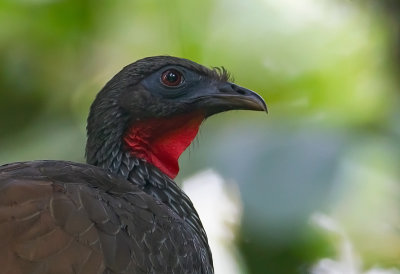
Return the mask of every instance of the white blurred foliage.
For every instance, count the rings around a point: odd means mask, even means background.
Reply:
[[[328,0],[282,0],[278,1],[270,0],[264,0],[265,4],[269,7],[279,11],[285,20],[285,26],[291,28],[295,31],[312,24],[322,24],[328,27],[335,27],[344,23],[343,21],[351,11],[350,6],[341,4],[334,1]]]
[[[211,170],[207,170],[193,176],[183,182],[183,189],[192,201],[199,215],[207,234],[213,257],[215,272],[220,274],[225,273],[235,274],[236,273],[243,273],[243,264],[240,259],[239,254],[233,243],[235,238],[236,230],[240,223],[242,212],[242,206],[238,190],[234,186],[234,184],[227,184],[225,180],[218,174]]]
[[[321,213],[314,213],[311,217],[312,223],[318,226],[322,229],[339,238],[335,241],[337,252],[337,259],[328,258],[324,258],[318,261],[311,269],[311,274],[400,274],[400,270],[394,269],[384,269],[376,267],[365,271],[362,270],[362,260],[355,250],[352,243],[343,227],[335,220],[329,216]]]

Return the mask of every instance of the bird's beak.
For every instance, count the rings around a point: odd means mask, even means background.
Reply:
[[[204,93],[200,96],[196,98],[198,102],[202,105],[202,108],[206,110],[207,117],[217,113],[230,110],[245,110],[264,111],[268,112],[266,104],[262,97],[255,92],[232,83],[229,82],[217,83],[213,88],[209,89]]]

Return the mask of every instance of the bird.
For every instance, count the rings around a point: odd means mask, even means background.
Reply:
[[[267,111],[266,103],[257,93],[233,83],[227,70],[222,67],[209,68],[187,59],[169,56],[155,56],[144,58],[126,66],[106,83],[92,103],[87,121],[86,163],[51,160],[38,160],[0,165],[0,273],[200,273],[213,273],[213,262],[205,230],[191,201],[174,180],[179,171],[178,158],[195,138],[203,121],[212,115],[230,110]]]

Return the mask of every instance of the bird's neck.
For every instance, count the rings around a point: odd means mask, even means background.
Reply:
[[[137,158],[142,159],[155,166],[171,178],[175,178],[179,171],[178,159],[183,152],[191,143],[196,136],[201,124],[204,119],[204,115],[200,112],[188,113],[166,118],[153,118],[134,122],[124,135],[123,141],[127,151]]]
[[[181,154],[195,137],[205,116],[199,113],[194,114],[167,119],[150,120],[133,123],[131,127],[126,130],[123,125],[128,121],[123,116],[117,117],[122,122],[110,128],[103,128],[92,125],[88,140],[86,155],[87,154],[87,163],[100,167],[117,176],[124,178],[167,206],[200,236],[202,242],[207,248],[208,258],[212,257],[208,245],[208,240],[201,222],[193,205],[188,197],[172,179],[178,171],[178,159]],[[168,160],[159,165],[157,160]],[[111,122],[117,120],[108,118]]]
[[[207,236],[197,212],[188,196],[183,191],[173,180],[151,164],[143,160],[136,158],[129,153],[120,151],[115,158],[118,164],[107,167],[109,171],[115,174],[123,177],[162,203],[170,208],[187,226],[190,229],[199,236],[202,243],[207,248],[207,257],[210,258],[210,262],[212,265],[212,257],[210,249],[209,249]]]

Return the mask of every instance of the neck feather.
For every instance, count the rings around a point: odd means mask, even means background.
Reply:
[[[171,178],[175,178],[179,171],[178,159],[183,152],[191,143],[196,136],[200,126],[204,118],[204,114],[197,112],[166,118],[153,118],[140,121],[133,123],[131,127],[126,132],[123,139],[128,151],[137,158],[145,160],[149,163],[154,165]]]
[[[102,117],[101,121],[120,121],[111,127],[109,122],[106,127],[102,127],[96,123],[97,119],[89,119],[88,124],[89,135],[86,151],[88,163],[102,168],[113,174],[124,178],[167,206],[179,216],[200,238],[207,250],[208,257],[212,265],[211,253],[208,247],[207,237],[197,213],[190,200],[171,178],[175,177],[179,169],[178,164],[178,158],[196,136],[200,125],[204,118],[203,113],[195,113],[173,117],[166,119],[162,118],[136,122],[126,131],[125,126],[129,118],[119,115],[116,110],[113,117]]]

